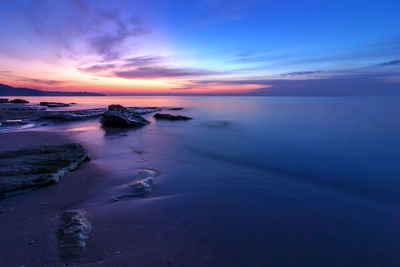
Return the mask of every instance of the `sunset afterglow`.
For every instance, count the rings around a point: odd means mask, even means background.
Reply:
[[[28,87],[46,90],[85,91],[115,94],[258,94],[288,95],[397,94],[400,76],[398,51],[399,47],[398,36],[394,31],[400,20],[395,8],[389,8],[391,1],[383,1],[378,9],[370,2],[363,3],[363,14],[356,14],[359,2],[335,1],[322,6],[312,3],[292,2],[288,4],[258,0],[244,1],[167,1],[157,1],[153,2],[120,0],[116,1],[75,1],[13,1],[1,1],[0,18],[0,82],[17,87]],[[328,14],[331,20],[324,19]]]

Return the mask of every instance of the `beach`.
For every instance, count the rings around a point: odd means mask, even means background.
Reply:
[[[58,183],[0,200],[1,266],[63,266],[58,253],[56,234],[63,211],[74,209],[84,210],[92,228],[83,254],[67,263],[71,265],[98,266],[320,266],[396,266],[400,261],[398,202],[400,192],[396,178],[399,173],[398,160],[400,145],[396,137],[400,130],[394,118],[384,116],[386,112],[398,110],[398,100],[362,98],[221,98],[137,97],[125,98],[111,97],[107,98],[69,98],[67,102],[77,102],[76,106],[48,110],[65,111],[107,108],[107,104],[122,104],[127,107],[160,107],[164,113],[189,116],[193,120],[181,121],[159,120],[153,117],[155,112],[142,115],[149,123],[136,129],[118,129],[102,127],[98,118],[73,121],[41,121],[30,128],[0,133],[0,152],[35,146],[78,143],[87,149],[91,160],[83,163],[75,170],[62,177]],[[151,193],[141,196],[129,195],[130,186],[149,175],[153,177]],[[43,98],[28,98],[33,106]],[[53,101],[66,102],[64,98],[52,98]],[[380,125],[371,124],[371,118]]]

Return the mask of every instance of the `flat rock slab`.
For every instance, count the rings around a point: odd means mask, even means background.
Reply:
[[[71,105],[69,104],[58,102],[40,102],[41,107],[42,106],[53,107],[68,107]]]
[[[180,115],[176,115],[161,113],[157,113],[153,116],[157,119],[172,120],[191,120],[192,118]]]
[[[17,194],[29,191],[58,182],[60,178],[69,172],[75,169],[83,162],[89,159],[87,150],[79,144],[68,144],[53,146],[41,146],[30,148],[4,152],[0,154],[0,198],[5,198]]]
[[[15,99],[11,100],[8,102],[13,103],[20,104],[29,103],[29,101],[22,99]]]
[[[58,243],[59,256],[63,262],[80,256],[84,250],[91,230],[91,226],[85,215],[85,212],[82,210],[66,210],[61,216],[61,223],[56,234]]]

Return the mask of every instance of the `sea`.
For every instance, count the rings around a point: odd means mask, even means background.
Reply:
[[[91,199],[81,205],[93,215],[95,233],[103,233],[94,241],[112,246],[122,242],[127,250],[146,262],[146,255],[153,254],[155,264],[167,259],[166,266],[400,266],[400,97],[291,97],[187,96],[101,96],[95,97],[23,97],[34,104],[43,101],[77,103],[67,108],[54,108],[49,110],[83,109],[105,107],[112,103],[130,107],[163,107],[163,113],[186,115],[194,119],[187,121],[154,120],[153,114],[143,115],[151,124],[135,129],[117,129],[103,128],[97,119],[48,125],[25,130],[70,133],[72,139],[88,148],[93,163],[105,171],[109,180]],[[126,189],[126,185],[135,180],[137,172],[144,169],[158,172],[151,193],[145,197],[132,197],[115,202],[109,201]],[[88,248],[88,258],[96,256],[96,252]],[[181,106],[184,110],[167,110]]]

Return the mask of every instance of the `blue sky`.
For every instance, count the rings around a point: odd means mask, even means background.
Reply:
[[[400,95],[400,3],[396,1],[263,1],[256,0],[235,1],[151,1],[105,0],[99,1],[81,0],[16,0],[12,1],[0,0],[0,81],[15,86],[25,86],[53,90],[77,90],[100,91],[113,94],[208,94],[281,95]]]

